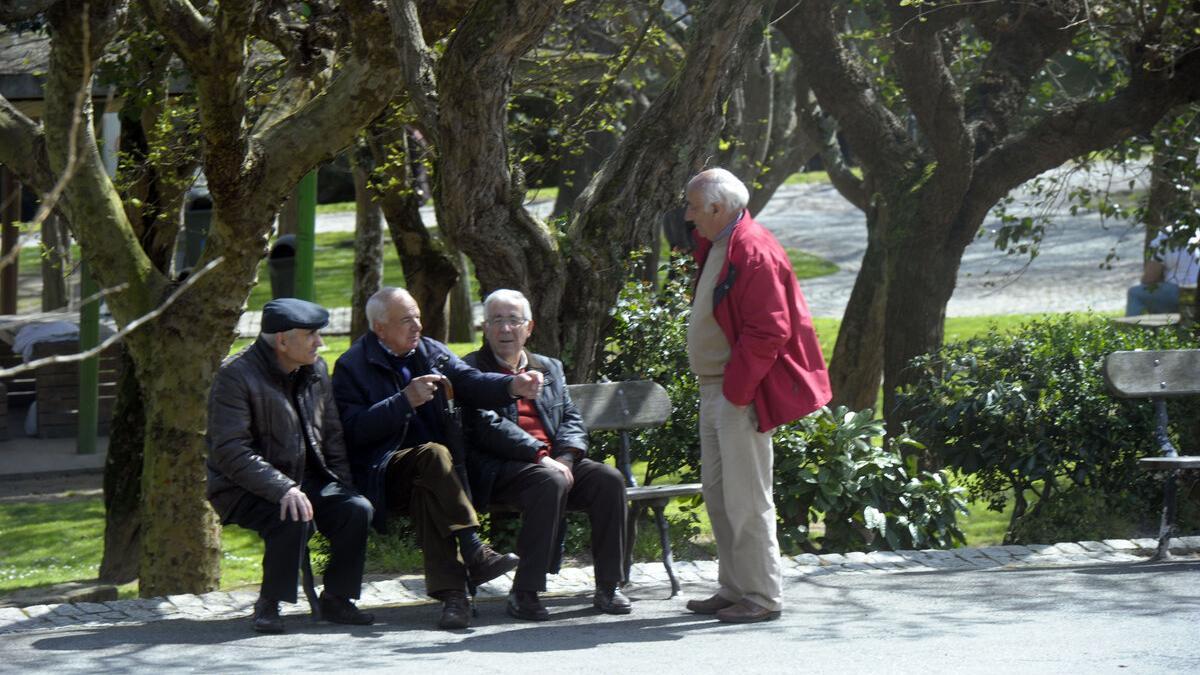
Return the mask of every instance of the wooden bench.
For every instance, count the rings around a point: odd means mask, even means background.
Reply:
[[[1164,502],[1157,551],[1152,560],[1163,560],[1169,558],[1169,540],[1173,531],[1176,512],[1176,484],[1179,471],[1200,469],[1200,456],[1180,456],[1168,436],[1168,422],[1166,399],[1200,394],[1200,349],[1153,351],[1125,351],[1113,352],[1106,357],[1104,375],[1108,385],[1115,395],[1124,398],[1149,398],[1154,406],[1156,419],[1155,440],[1161,454],[1155,457],[1144,457],[1138,460],[1141,467],[1148,470],[1165,471]]]
[[[606,383],[569,385],[568,390],[572,400],[580,412],[589,431],[617,431],[621,440],[616,465],[624,476],[631,507],[628,516],[625,556],[625,571],[627,579],[632,562],[633,545],[636,538],[638,518],[649,508],[654,513],[662,549],[662,560],[671,584],[671,598],[678,594],[680,585],[673,569],[673,560],[665,511],[665,507],[672,498],[701,493],[701,484],[695,483],[668,485],[638,486],[632,472],[630,431],[660,426],[670,418],[671,402],[665,390],[659,385],[648,380]]]
[[[67,362],[45,365],[33,371],[35,383],[35,399],[37,403],[37,435],[41,438],[73,437],[78,434],[79,395],[80,383],[79,374],[80,362]],[[120,344],[114,344],[99,355],[98,412],[98,434],[107,435],[111,419],[120,365]],[[35,360],[56,355],[71,355],[80,352],[78,339],[38,343],[34,346],[32,355]]]

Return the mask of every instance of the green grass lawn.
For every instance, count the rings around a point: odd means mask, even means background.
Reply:
[[[100,497],[82,496],[50,501],[0,503],[0,594],[19,589],[32,588],[77,580],[95,579],[101,559],[104,524],[103,504]],[[226,527],[222,533],[222,589],[258,582],[263,547],[259,538],[254,532],[237,527]],[[136,583],[123,585],[119,590],[122,597],[136,597]]]

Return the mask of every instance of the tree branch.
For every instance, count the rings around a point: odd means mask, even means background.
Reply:
[[[785,34],[800,56],[808,78],[822,108],[837,119],[841,130],[854,148],[871,149],[856,154],[869,173],[892,173],[917,162],[917,153],[902,124],[882,103],[858,60],[842,43],[834,19],[835,3],[831,0],[800,0],[800,7],[781,18],[776,24]]]
[[[389,20],[378,5],[370,0],[348,0],[342,4],[350,19],[352,55],[325,89],[294,113],[256,134],[250,143],[259,157],[252,163],[261,191],[281,197],[295,185],[303,174],[320,162],[352,144],[359,130],[377,116],[397,92],[399,65],[392,41]]]
[[[388,8],[397,51],[408,95],[416,110],[419,126],[422,132],[435,146],[440,145],[438,141],[438,110],[435,68],[433,57],[425,42],[418,16],[415,0],[388,0]]]
[[[932,180],[944,183],[944,189],[962,191],[969,185],[972,166],[973,141],[966,126],[961,93],[944,59],[942,39],[957,40],[956,32],[950,25],[940,29],[936,23],[918,20],[912,8],[898,6],[894,1],[888,5],[894,22],[900,25],[893,42],[893,51],[898,77],[921,133],[922,144],[930,149],[937,164]]]
[[[1124,138],[1149,132],[1165,112],[1181,104],[1200,100],[1200,51],[1192,51],[1183,56],[1171,69],[1156,71],[1139,68],[1133,70],[1131,83],[1107,100],[1083,103],[1048,117],[1002,144],[979,161],[975,184],[967,197],[975,209],[988,209],[1013,187],[1069,160],[1110,146]]]
[[[146,13],[154,19],[155,24],[185,61],[190,63],[202,60],[200,55],[212,46],[213,27],[210,21],[195,9],[188,0],[141,0]]]

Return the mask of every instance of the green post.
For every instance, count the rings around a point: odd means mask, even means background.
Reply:
[[[97,355],[80,362],[79,399],[77,446],[77,454],[94,454],[97,450],[98,418],[99,360]],[[79,347],[82,352],[91,349],[99,345],[99,299],[94,299],[80,306],[80,320]],[[88,266],[85,261],[81,266],[81,296],[85,298],[97,294],[99,289],[91,274]]]
[[[298,211],[296,241],[295,274],[295,297],[315,302],[314,260],[315,256],[315,222],[317,195],[317,173],[314,169],[299,182],[296,195]]]

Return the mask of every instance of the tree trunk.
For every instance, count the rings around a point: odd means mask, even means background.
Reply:
[[[52,211],[42,224],[41,230],[42,252],[41,266],[42,288],[41,301],[42,311],[49,312],[65,308],[69,303],[65,272],[68,266],[70,257],[70,237],[58,214]]]
[[[142,393],[134,364],[126,349],[120,351],[121,367],[109,436],[104,475],[105,530],[103,555],[99,572],[99,580],[120,584],[127,583],[139,577],[142,520],[140,508],[145,419]]]
[[[975,233],[982,223],[982,216],[962,229],[958,223],[938,222],[930,215],[937,212],[954,214],[959,211],[961,203],[942,203],[940,209],[933,208],[934,197],[921,190],[910,193],[914,201],[900,200],[891,212],[890,245],[887,254],[888,282],[884,313],[887,336],[884,347],[884,414],[889,434],[899,433],[909,415],[896,406],[896,390],[912,383],[916,374],[907,368],[911,359],[939,348],[943,339],[946,307],[955,288],[962,255],[971,238],[950,235],[965,230]],[[925,210],[918,206],[923,198]]]
[[[455,259],[457,265],[458,281],[452,289],[449,304],[449,340],[456,342],[474,343],[476,339],[474,312],[474,298],[472,297],[469,270],[469,262],[465,254],[459,253]]]
[[[419,210],[425,196],[415,188],[412,165],[423,160],[423,152],[401,125],[389,127],[380,122],[370,126],[367,136],[371,153],[373,184],[388,188],[373,187],[374,197],[382,210],[392,242],[399,256],[404,272],[404,286],[417,302],[422,314],[423,334],[443,342],[449,337],[446,309],[449,295],[459,277],[452,253],[442,239],[434,236],[425,225]],[[359,155],[360,162],[368,159]]]
[[[368,184],[371,167],[370,153],[363,143],[358,143],[349,153],[356,205],[354,276],[350,338],[354,340],[370,329],[365,312],[365,306],[368,299],[381,288],[383,279],[383,230],[380,209],[373,199]]]
[[[830,406],[845,406],[856,411],[877,407],[881,377],[883,369],[885,313],[889,284],[886,267],[887,254],[883,233],[886,225],[879,220],[887,217],[877,210],[868,214],[868,243],[836,340],[829,369],[833,397]]]

